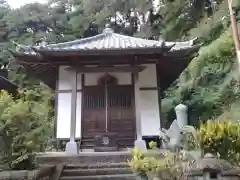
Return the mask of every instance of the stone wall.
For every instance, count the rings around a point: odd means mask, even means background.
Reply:
[[[240,180],[240,168],[232,165],[226,161],[213,156],[212,154],[206,154],[203,158],[198,160],[192,164],[187,175],[188,176],[188,180]]]
[[[44,167],[40,169],[29,171],[25,170],[17,171],[4,171],[0,172],[0,180],[51,180],[53,175],[55,171],[55,167],[54,166],[50,166],[48,167]]]

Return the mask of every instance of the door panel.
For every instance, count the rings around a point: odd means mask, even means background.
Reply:
[[[127,143],[133,144],[135,137],[135,116],[134,99],[133,86],[128,86],[109,85],[105,86],[99,86],[85,87],[83,94],[83,121],[82,126],[83,138],[92,136],[93,137],[98,134],[105,132],[113,132],[118,133],[119,139],[123,140],[123,146],[129,146],[126,144],[124,145],[125,138],[128,142]],[[107,111],[105,110],[107,105]]]
[[[108,112],[108,119],[109,131],[113,132],[117,132],[119,137],[134,137],[135,135],[135,119],[134,106],[133,91],[133,87],[131,86],[110,86],[108,90],[109,101]]]
[[[97,133],[105,132],[106,126],[106,113],[105,90],[103,87],[88,87],[84,89],[83,96],[83,124],[82,128],[83,132],[83,136],[91,136]]]

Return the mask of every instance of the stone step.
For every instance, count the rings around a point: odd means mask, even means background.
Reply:
[[[64,169],[61,176],[65,177],[66,176],[91,176],[106,175],[123,174],[132,174],[132,172],[130,168],[100,168],[102,169],[99,168],[95,169]]]
[[[69,176],[61,177],[60,180],[136,180],[136,176],[133,174],[116,174],[114,175],[107,175],[91,176]]]
[[[83,163],[87,164],[106,163],[118,163],[127,162],[127,160],[131,159],[131,155],[130,152],[96,152],[92,153],[86,152],[82,152],[77,155],[69,155],[62,153],[64,154],[57,154],[45,155],[37,156],[36,160],[38,165],[48,165],[46,164],[56,165],[62,163],[67,162],[71,164],[83,164]]]
[[[63,168],[66,169],[88,169],[93,168],[91,169],[104,168],[125,168],[129,167],[127,163],[125,162],[121,162],[123,163],[103,163],[87,164],[68,164]]]

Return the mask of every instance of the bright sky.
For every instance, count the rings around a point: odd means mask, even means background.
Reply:
[[[45,0],[7,0],[9,4],[12,8],[18,8],[24,5],[25,4],[39,2],[41,3],[42,1],[43,3],[47,1]]]

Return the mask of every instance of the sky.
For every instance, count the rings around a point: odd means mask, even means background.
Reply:
[[[37,2],[41,2],[39,3],[43,2],[44,4],[45,0],[7,0],[9,4],[12,8],[18,8],[24,5],[25,4]]]

